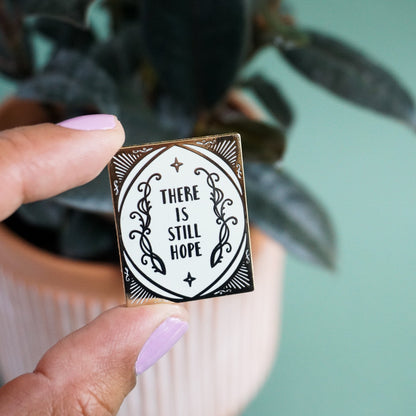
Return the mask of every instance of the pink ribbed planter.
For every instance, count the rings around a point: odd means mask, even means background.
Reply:
[[[190,314],[190,329],[184,338],[164,357],[153,367],[138,378],[137,385],[122,405],[119,415],[164,416],[209,416],[236,415],[242,410],[258,391],[267,376],[275,356],[279,331],[284,252],[280,246],[253,227],[251,233],[254,257],[255,291],[251,293],[187,303]],[[0,228],[0,372],[5,382],[23,373],[32,371],[43,353],[60,338],[80,327],[108,308],[123,302],[122,283],[118,267],[99,264],[91,264],[63,259],[44,252],[22,241],[4,228]]]

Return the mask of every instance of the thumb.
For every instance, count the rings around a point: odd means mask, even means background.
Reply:
[[[23,375],[13,380],[0,389],[0,414],[13,416],[40,415],[44,416],[59,415],[115,415],[125,397],[135,385],[135,375],[144,371],[163,355],[180,339],[187,329],[186,312],[183,307],[172,304],[159,304],[132,308],[118,307],[104,313],[94,321],[60,341],[44,355],[33,373]]]
[[[57,125],[48,123],[5,130],[0,132],[0,195],[2,196],[0,206],[0,221],[8,216],[23,203],[49,198],[76,186],[84,184],[97,176],[124,141],[124,129],[113,115],[99,114],[79,117],[65,121]]]

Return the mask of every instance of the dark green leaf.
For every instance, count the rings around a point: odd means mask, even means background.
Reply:
[[[112,26],[116,31],[122,28],[127,22],[134,21],[138,21],[140,17],[140,1],[136,0],[103,0],[103,5],[108,8],[110,14],[112,18]]]
[[[16,2],[18,7],[27,15],[42,16],[46,16],[56,18],[62,20],[70,21],[75,24],[82,25],[85,23],[88,8],[93,1],[94,0],[17,0]]]
[[[275,82],[268,81],[267,79],[257,74],[241,83],[241,86],[252,90],[282,125],[287,128],[293,123],[293,112],[287,100],[278,87]]]
[[[272,237],[282,243],[288,251],[302,259],[313,262],[332,269],[335,265],[336,255],[335,238],[332,225],[328,216],[320,204],[298,183],[287,174],[269,165],[256,163],[246,163],[245,172],[249,212],[252,221]]]
[[[74,49],[84,51],[90,47],[94,40],[94,38],[91,31],[86,28],[72,25],[72,24],[54,19],[46,18],[38,18],[33,22],[34,29],[51,40],[59,49]]]
[[[322,86],[337,95],[354,103],[405,121],[415,126],[415,113],[413,100],[406,90],[393,75],[357,50],[346,44],[329,36],[310,31],[308,33],[310,41],[308,45],[302,48],[280,50],[282,54],[293,67],[312,81]]]
[[[113,210],[110,185],[107,171],[105,168],[97,178],[87,184],[70,190],[54,198],[54,200],[58,203],[71,208],[87,212],[91,212],[99,214],[111,214]]]
[[[164,128],[172,132],[170,135],[171,138],[190,137],[192,134],[195,123],[195,118],[191,113],[187,112],[174,101],[170,96],[160,95],[158,98],[156,108],[157,116],[160,123]]]
[[[192,130],[194,120],[188,113],[184,113],[182,108],[178,108],[175,102],[168,97],[161,94],[156,105],[151,109],[147,103],[142,81],[139,77],[133,77],[120,88],[121,113],[119,117],[126,132],[126,141],[125,146],[130,146],[147,143],[157,140],[167,140],[189,136]]]
[[[52,200],[46,200],[22,205],[18,211],[19,216],[27,223],[35,226],[55,229],[60,227],[64,220],[66,213],[66,208],[56,203]]]
[[[138,94],[134,97],[127,97],[123,94],[122,109],[119,119],[122,123],[126,133],[126,139],[125,146],[130,146],[148,143],[154,141],[168,140],[183,137],[182,133],[188,129],[190,124],[189,120],[182,120],[183,126],[179,121],[174,123],[170,123],[166,120],[161,121],[156,113],[148,108],[143,101],[143,97]]]
[[[243,55],[246,39],[246,15],[245,2],[238,0],[219,0],[207,1],[185,0],[170,1],[162,0],[143,0],[144,41],[149,57],[158,75],[162,88],[187,109],[192,110],[209,107],[216,103],[223,95],[234,79]]]
[[[240,119],[221,124],[214,124],[203,134],[212,134],[235,132],[241,134],[243,155],[246,160],[267,162],[272,163],[280,160],[283,155],[285,148],[285,137],[282,131],[277,127],[261,122],[245,119]]]
[[[105,71],[100,68],[96,63],[86,56],[74,51],[62,50],[54,58],[44,72],[25,82],[21,85],[18,91],[18,95],[23,98],[32,99],[48,103],[64,105],[74,108],[97,110],[106,113],[117,113],[118,109],[117,100],[117,90],[114,82]]]
[[[142,58],[143,50],[140,27],[137,25],[129,25],[124,27],[113,37],[110,40],[97,45],[91,50],[91,57],[115,79],[120,82],[124,80],[132,74],[136,70]]]
[[[60,248],[63,255],[73,258],[84,259],[92,259],[99,258],[106,253],[116,252],[116,237],[113,222],[108,221],[97,216],[73,211],[68,217],[61,231],[60,238]]]

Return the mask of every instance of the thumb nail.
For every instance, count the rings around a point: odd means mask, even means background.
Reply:
[[[108,130],[113,129],[116,125],[116,118],[114,115],[106,114],[94,114],[90,115],[86,115],[73,118],[58,123],[58,125],[64,127],[76,130],[87,130],[85,131],[94,130]]]
[[[153,365],[175,345],[177,341],[179,341],[186,332],[188,328],[188,323],[177,318],[172,317],[167,319],[155,329],[145,343],[137,359],[135,367],[137,375],[141,374]]]

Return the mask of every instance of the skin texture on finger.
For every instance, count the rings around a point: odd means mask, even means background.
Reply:
[[[187,312],[183,307],[173,304],[159,304],[132,308],[120,307],[109,310],[89,324],[60,341],[46,353],[39,363],[34,373],[22,375],[0,389],[0,415],[39,416],[65,415],[81,416],[92,415],[96,416],[116,414],[124,398],[135,385],[135,362],[140,351],[148,338],[160,324],[170,317],[174,317],[183,321],[187,321]]]
[[[12,214],[21,204],[51,197],[72,188],[86,183],[97,176],[124,142],[124,129],[117,120],[114,128],[106,130],[76,130],[48,123],[12,129],[0,132],[0,221]]]

